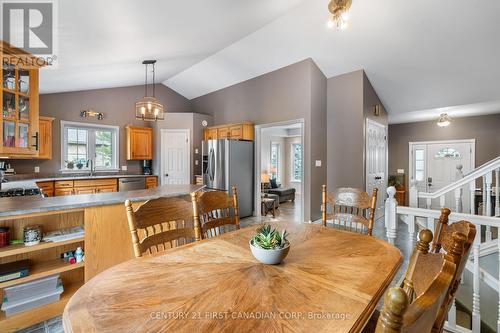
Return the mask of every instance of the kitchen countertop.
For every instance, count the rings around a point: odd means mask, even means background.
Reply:
[[[120,174],[112,173],[108,174],[98,173],[97,175],[91,176],[87,173],[88,174],[65,174],[45,175],[41,175],[38,177],[35,175],[7,175],[5,178],[10,181],[2,184],[1,189],[6,190],[14,188],[35,188],[37,187],[36,183],[39,182],[58,181],[67,180],[87,180],[98,179],[121,178],[155,177],[159,177],[156,175],[130,174]]]
[[[164,185],[157,188],[122,192],[67,196],[43,198],[39,196],[31,196],[8,198],[0,198],[0,218],[11,217],[22,215],[77,209],[82,209],[88,207],[122,204],[127,200],[136,201],[143,201],[165,197],[170,197],[184,195],[197,191],[205,187],[201,185]]]

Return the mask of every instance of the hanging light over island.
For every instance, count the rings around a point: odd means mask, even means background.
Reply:
[[[145,66],[145,95],[143,99],[135,103],[136,113],[136,119],[140,119],[146,121],[151,121],[164,120],[164,108],[162,104],[155,98],[155,68],[156,60],[145,60],[141,63]],[[148,86],[148,67],[152,64],[152,96],[147,95],[149,94]]]

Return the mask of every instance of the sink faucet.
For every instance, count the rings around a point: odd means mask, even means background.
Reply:
[[[95,172],[95,170],[94,161],[92,159],[88,159],[86,163],[86,167],[89,168],[89,163],[90,165],[90,176],[93,176]]]

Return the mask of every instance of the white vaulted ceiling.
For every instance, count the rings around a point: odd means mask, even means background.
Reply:
[[[304,0],[128,0],[58,0],[58,37],[58,66],[53,69],[46,69],[41,72],[40,89],[42,93],[82,90],[111,87],[127,86],[144,83],[144,68],[141,62],[145,59],[157,59],[156,81],[161,82],[172,77],[267,24],[294,7]]]
[[[41,85],[43,92],[122,86],[142,83],[144,73],[139,61],[145,58],[158,58],[158,77],[164,84],[191,99],[252,78],[311,57],[328,78],[363,68],[394,121],[400,122],[407,118],[423,120],[422,114],[432,117],[442,108],[449,107],[451,112],[475,114],[490,113],[500,99],[500,44],[498,34],[500,30],[500,1],[438,0],[403,1],[399,0],[353,0],[350,29],[342,32],[326,28],[328,0],[246,0],[140,1],[136,0],[102,1],[60,1],[60,64],[58,69],[43,71]]]

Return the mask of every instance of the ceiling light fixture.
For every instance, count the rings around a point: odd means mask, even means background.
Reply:
[[[145,66],[145,94],[144,98],[140,101],[135,103],[136,113],[136,119],[140,119],[146,121],[151,121],[164,120],[164,108],[162,104],[155,98],[155,66],[156,60],[146,60],[141,63]],[[149,65],[152,65],[152,96],[148,96],[148,69]]]
[[[331,0],[328,6],[329,11],[333,17],[328,21],[327,25],[330,29],[336,26],[338,30],[344,30],[348,28],[349,24],[348,22],[350,17],[349,12],[352,2],[352,0]]]
[[[450,116],[446,113],[442,113],[439,118],[437,122],[437,125],[440,127],[446,127],[450,125],[452,120]]]

